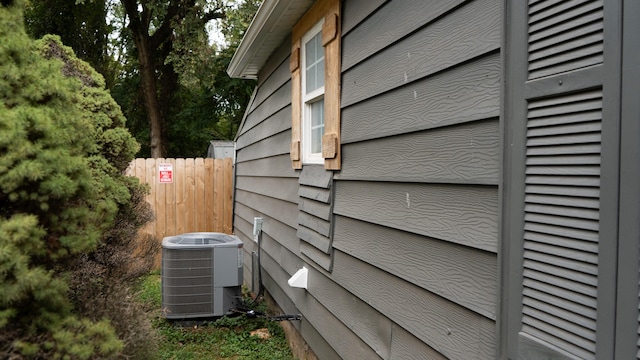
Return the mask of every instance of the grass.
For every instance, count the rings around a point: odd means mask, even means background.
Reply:
[[[244,315],[233,317],[222,317],[215,321],[207,322],[198,326],[182,327],[176,326],[162,317],[161,306],[161,290],[160,275],[156,272],[143,278],[139,286],[139,300],[147,306],[154,327],[158,334],[158,353],[151,358],[188,360],[192,359],[215,360],[225,359],[240,360],[258,359],[279,360],[292,360],[293,358],[282,329],[279,323],[263,318],[248,318]],[[255,335],[251,335],[251,331],[267,328],[271,337],[264,339]],[[263,303],[255,309],[266,313],[266,307]]]

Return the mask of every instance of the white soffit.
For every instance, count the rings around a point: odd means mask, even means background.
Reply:
[[[275,49],[279,47],[289,34],[295,24],[313,4],[314,0],[265,0],[256,13],[230,63],[227,72],[232,78],[239,78],[256,79],[259,72]]]

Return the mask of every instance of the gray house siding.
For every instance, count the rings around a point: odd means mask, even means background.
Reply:
[[[502,1],[388,2],[343,36],[342,135],[343,169],[335,174],[334,237],[335,260],[332,277],[410,334],[443,357],[462,359],[486,359],[496,357],[497,258],[499,210],[500,148],[500,102]],[[350,5],[348,1],[344,3],[345,17]]]
[[[235,232],[245,242],[245,279],[252,279],[253,261],[251,253],[257,249],[252,234],[253,217],[264,218],[262,244],[263,284],[286,313],[302,313],[303,321],[293,323],[320,359],[410,359],[488,359],[496,356],[497,267],[500,161],[500,49],[502,22],[502,0],[453,1],[380,1],[344,0],[342,6],[342,170],[331,173],[307,166],[301,171],[292,170],[289,155],[291,127],[289,56],[291,40],[285,40],[259,74],[258,86],[237,137]],[[309,269],[309,290],[288,287],[287,281],[302,265]]]
[[[243,240],[247,254],[244,258],[244,276],[248,284],[253,277],[253,252],[257,252],[257,245],[253,240],[252,230],[254,217],[262,217],[264,221],[262,240],[261,259],[263,284],[271,296],[286,313],[301,313],[304,321],[293,323],[312,349],[323,358],[357,358],[361,356],[373,359],[377,357],[374,351],[340,321],[334,313],[342,315],[353,323],[357,321],[351,313],[341,314],[339,309],[328,309],[325,304],[339,305],[332,302],[326,289],[332,289],[332,297],[349,299],[344,290],[327,279],[320,272],[308,264],[313,262],[303,254],[303,243],[298,236],[299,220],[313,228],[312,222],[319,222],[315,216],[305,216],[306,212],[299,209],[305,197],[316,198],[317,191],[305,191],[305,187],[313,188],[321,185],[312,182],[305,186],[299,186],[301,172],[292,170],[289,155],[289,146],[291,135],[290,80],[288,59],[291,41],[287,40],[271,58],[260,74],[258,86],[237,137],[236,185],[234,231]],[[311,269],[317,290],[310,296],[301,289],[293,289],[287,285],[287,280],[304,264]]]

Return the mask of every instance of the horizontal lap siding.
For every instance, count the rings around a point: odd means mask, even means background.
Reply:
[[[253,218],[256,217],[262,216],[264,221],[263,226],[263,233],[279,241],[281,246],[293,253],[299,253],[298,249],[299,243],[296,237],[296,229],[284,224],[265,214],[259,212],[244,205],[238,203],[235,210],[236,216],[236,220],[241,220],[249,224],[249,226],[242,229],[239,226],[235,229],[240,231],[249,239],[253,238],[252,234]]]
[[[476,0],[443,17],[394,44],[369,57],[343,73],[342,84],[342,105],[346,106],[435,73],[482,55],[499,48],[501,37],[501,2],[493,0]],[[402,22],[391,9],[384,7],[379,11],[384,11],[386,15]],[[343,45],[343,53],[349,53],[347,39]],[[369,41],[365,37],[362,41]],[[370,33],[376,34],[375,30]]]
[[[336,283],[327,271],[331,264],[330,247],[331,226],[332,174],[319,167],[307,167],[305,172],[292,170],[289,154],[291,127],[290,81],[288,55],[291,40],[286,40],[261,71],[257,89],[250,104],[236,142],[237,153],[234,231],[245,243],[244,269],[245,283],[250,284],[254,277],[252,252],[257,251],[257,243],[253,241],[253,217],[263,217],[262,251],[263,281],[265,288],[285,313],[302,314],[302,321],[292,323],[321,359],[389,359],[390,353],[393,323],[385,316],[346,290],[343,285]],[[310,270],[310,286],[308,291],[287,286],[287,280],[304,265]]]
[[[396,325],[393,328],[393,339],[390,360],[420,359],[443,360],[447,360],[444,356],[428,346],[423,342],[401,327]]]
[[[334,256],[333,279],[355,295],[446,357],[456,359],[489,359],[494,357],[494,350],[491,345],[495,343],[495,326],[493,321],[432,293],[415,286],[376,267],[354,259],[336,250]]]
[[[293,203],[297,201],[297,192],[296,190],[297,182],[295,178],[256,177],[245,176],[237,178],[236,189],[255,193],[267,196],[276,197],[281,200],[289,201]]]
[[[287,148],[291,129],[288,59],[290,40],[285,41],[259,75],[259,85],[238,137],[235,230],[245,243],[248,252],[257,250],[251,234],[253,217],[263,216],[263,276],[265,287],[285,312],[301,313],[304,320],[294,325],[321,359],[400,359],[417,356],[422,358],[479,359],[495,357],[495,315],[497,284],[497,226],[498,218],[500,63],[501,0],[412,2],[344,0],[343,5],[342,149],[344,154],[343,169],[335,173],[329,189],[325,190],[323,175],[300,178],[300,171],[292,170]],[[309,269],[309,289],[289,288],[286,280],[304,265]],[[312,262],[332,250],[332,272],[324,271],[329,264]],[[326,222],[327,210],[321,204],[333,204],[334,215]],[[251,258],[245,256],[245,277],[251,274]],[[332,243],[326,241],[333,231]]]
[[[274,219],[292,227],[295,227],[297,223],[297,208],[294,204],[281,200],[241,190],[237,190],[236,193],[237,202],[248,206],[262,213],[272,215]]]
[[[298,289],[287,286],[281,287],[293,273],[287,272],[266,251],[263,260],[264,271],[273,279],[272,287],[278,287],[296,306],[303,315],[302,327],[306,321],[315,328],[325,341],[329,343],[339,356],[339,358],[350,359],[380,359],[380,357],[359,337],[354,333],[344,324],[336,319],[334,315],[313,296],[308,296],[303,289]],[[321,359],[327,358],[325,354],[318,354]],[[269,285],[266,281],[264,285]]]
[[[381,94],[343,109],[342,114],[342,143],[349,143],[417,131],[427,130],[471,121],[498,117],[500,102],[500,55],[496,52],[491,52],[473,62],[449,69],[445,72],[413,82],[392,92]]]
[[[497,184],[500,170],[499,151],[499,135],[498,122],[495,118],[485,121],[480,121],[453,127],[441,128],[426,132],[418,132],[383,138],[376,141],[365,141],[343,145],[343,152],[345,159],[345,166],[338,178],[342,180],[359,180],[446,183]]]
[[[351,26],[343,41],[342,134],[343,168],[334,177],[334,261],[331,279],[368,305],[393,323],[389,360],[410,357],[464,359],[486,359],[495,357],[497,332],[495,326],[498,290],[497,257],[499,213],[500,145],[500,121],[502,1],[493,0],[455,1],[388,1],[357,25]]]
[[[239,131],[241,135],[280,110],[290,105],[291,83],[287,82],[275,92],[269,95],[269,97],[262,103],[255,108],[252,112],[248,114],[242,127]],[[260,88],[256,96],[260,95]]]
[[[262,239],[264,255],[262,261],[263,268],[271,258],[270,264],[282,264],[287,267],[296,267],[300,262],[299,241],[296,236],[298,191],[297,192],[298,174],[291,168],[288,150],[291,132],[290,101],[290,81],[288,67],[288,58],[289,46],[283,45],[272,57],[270,61],[265,67],[269,72],[263,72],[236,139],[236,182],[234,216],[234,232],[245,243],[244,248],[247,253],[244,257],[244,282],[250,285],[254,276],[251,252],[257,252],[257,244],[253,239],[253,218],[263,217]],[[278,270],[275,277],[271,272],[263,271],[263,284],[285,313],[300,313],[294,300],[286,298],[284,291],[280,289],[287,281],[281,277],[282,270]],[[299,324],[294,324],[297,329],[301,330]]]
[[[497,265],[495,256],[488,252],[479,251],[463,246],[452,246],[446,242],[377,225],[336,215],[335,221],[337,230],[334,243],[335,248],[367,263],[374,264],[381,269],[423,288],[437,290],[438,295],[471,309],[489,318],[495,319],[495,308]]]
[[[350,217],[402,231],[407,231],[445,241],[496,253],[497,244],[498,198],[497,188],[492,186],[476,186],[421,184],[409,184],[374,182],[340,181],[336,185],[334,214]]]
[[[291,129],[291,109],[290,105],[271,115],[268,120],[260,123],[244,133],[244,134],[236,140],[236,148],[240,149],[266,138]]]
[[[269,137],[262,139],[260,143],[257,143],[244,147],[241,152],[238,152],[237,160],[238,162],[266,158],[277,155],[289,155],[289,145],[288,143],[291,137],[291,131],[288,130]]]
[[[383,5],[388,0],[350,0],[348,1],[343,1],[342,12],[343,17],[341,27],[343,37],[362,21],[376,11],[376,9]]]
[[[359,359],[360,358],[373,359],[380,358],[372,348],[378,347],[382,354],[389,352],[383,348],[389,343],[375,345],[380,333],[385,333],[387,338],[391,336],[391,323],[380,323],[376,311],[359,301],[323,274],[311,267],[309,279],[315,286],[309,288],[310,297],[303,289],[282,286],[302,265],[301,260],[293,253],[282,247],[280,242],[266,235],[263,239],[262,256],[262,264],[265,272],[272,281],[265,280],[265,285],[270,292],[274,289],[272,296],[279,301],[284,295],[288,299],[281,302],[285,304],[290,303],[303,315],[302,326],[308,321],[322,335],[343,358]],[[367,336],[357,336],[349,327],[356,329]],[[365,340],[369,342],[375,346],[367,346]],[[334,317],[338,317],[344,321],[336,321]],[[318,354],[322,359],[327,354]]]
[[[290,177],[297,178],[297,173],[291,167],[291,163],[289,154],[281,155],[238,163],[236,170],[236,176],[260,176],[283,177]],[[238,151],[238,156],[242,151]]]
[[[393,1],[386,5],[383,11],[372,14],[368,21],[355,28],[344,40],[344,46],[350,50],[344,53],[342,63],[343,69],[347,69],[366,58],[379,51],[387,45],[395,42],[428,23],[437,19],[461,4],[465,0],[441,0],[437,1],[410,0],[406,1]],[[350,7],[362,6],[359,2],[367,2],[368,7],[378,6],[377,1],[365,0],[347,1],[345,7],[345,17],[347,17]],[[388,16],[391,12],[395,16]],[[348,17],[344,22],[349,22]],[[349,30],[350,26],[344,26]]]

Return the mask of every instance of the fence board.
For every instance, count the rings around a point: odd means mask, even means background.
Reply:
[[[165,229],[165,234],[176,234],[176,213],[177,213],[175,197],[176,189],[176,180],[174,175],[173,179],[173,183],[165,184],[165,222],[166,222]],[[165,159],[165,162],[171,164],[175,175],[176,169],[175,159]]]
[[[132,175],[138,177],[142,182],[146,181],[146,171],[145,173],[146,164],[145,159],[139,158],[141,159],[135,159],[135,165],[133,168],[135,171],[135,175]]]
[[[166,235],[166,207],[165,202],[166,198],[165,196],[166,188],[168,184],[161,184],[157,183],[159,184],[155,188],[155,202],[156,206],[154,210],[156,215],[155,235],[156,239],[163,239]],[[158,164],[166,162],[164,158],[157,158],[154,168],[156,169],[157,174],[159,170]],[[159,175],[155,177],[159,180]]]
[[[215,193],[215,174],[214,159],[209,158],[205,160],[205,188],[212,191],[205,191],[205,206],[207,210],[205,213],[205,225],[206,231],[214,231],[215,212],[214,201],[213,201]]]
[[[185,185],[185,229],[195,229],[195,211],[196,207],[195,202],[195,161],[185,161],[186,179],[187,181]]]
[[[175,203],[176,207],[175,220],[176,225],[175,230],[175,234],[184,233],[186,228],[186,212],[187,208],[186,199],[186,188],[187,176],[185,164],[185,159],[179,158],[176,162],[175,168],[176,174],[181,174],[181,176],[176,176],[174,180],[175,184]]]
[[[147,224],[140,232],[140,236],[151,235],[160,243],[164,237],[189,232],[211,231],[222,232],[230,234],[232,230],[233,206],[233,163],[231,158],[223,159],[200,158],[192,159],[160,159],[134,159],[126,171],[127,175],[137,177],[141,183],[148,184],[150,191],[146,198],[155,214],[155,220]],[[171,183],[159,183],[159,163],[172,163],[173,175]],[[160,265],[160,254],[156,260],[156,266]]]
[[[201,229],[195,231],[206,231],[206,213],[203,211],[198,211],[198,209],[207,209],[206,204],[204,191],[205,187],[205,180],[206,172],[204,159],[198,157],[195,161],[195,187],[194,191],[195,203],[195,209],[194,213],[195,221],[195,229]]]
[[[233,164],[233,160],[231,158],[223,159],[223,169],[225,169],[223,177],[224,179],[224,187],[222,195],[223,201],[223,232],[228,234],[232,234],[233,220],[233,171],[227,171],[227,169],[232,169]]]
[[[223,162],[216,162],[214,165],[214,197],[218,199],[223,196],[224,188]],[[214,220],[213,222],[216,226],[214,231],[220,232],[224,232],[223,225],[224,215],[223,213],[224,209],[224,205],[222,201],[217,201],[219,202],[214,202],[214,210],[213,214]]]

